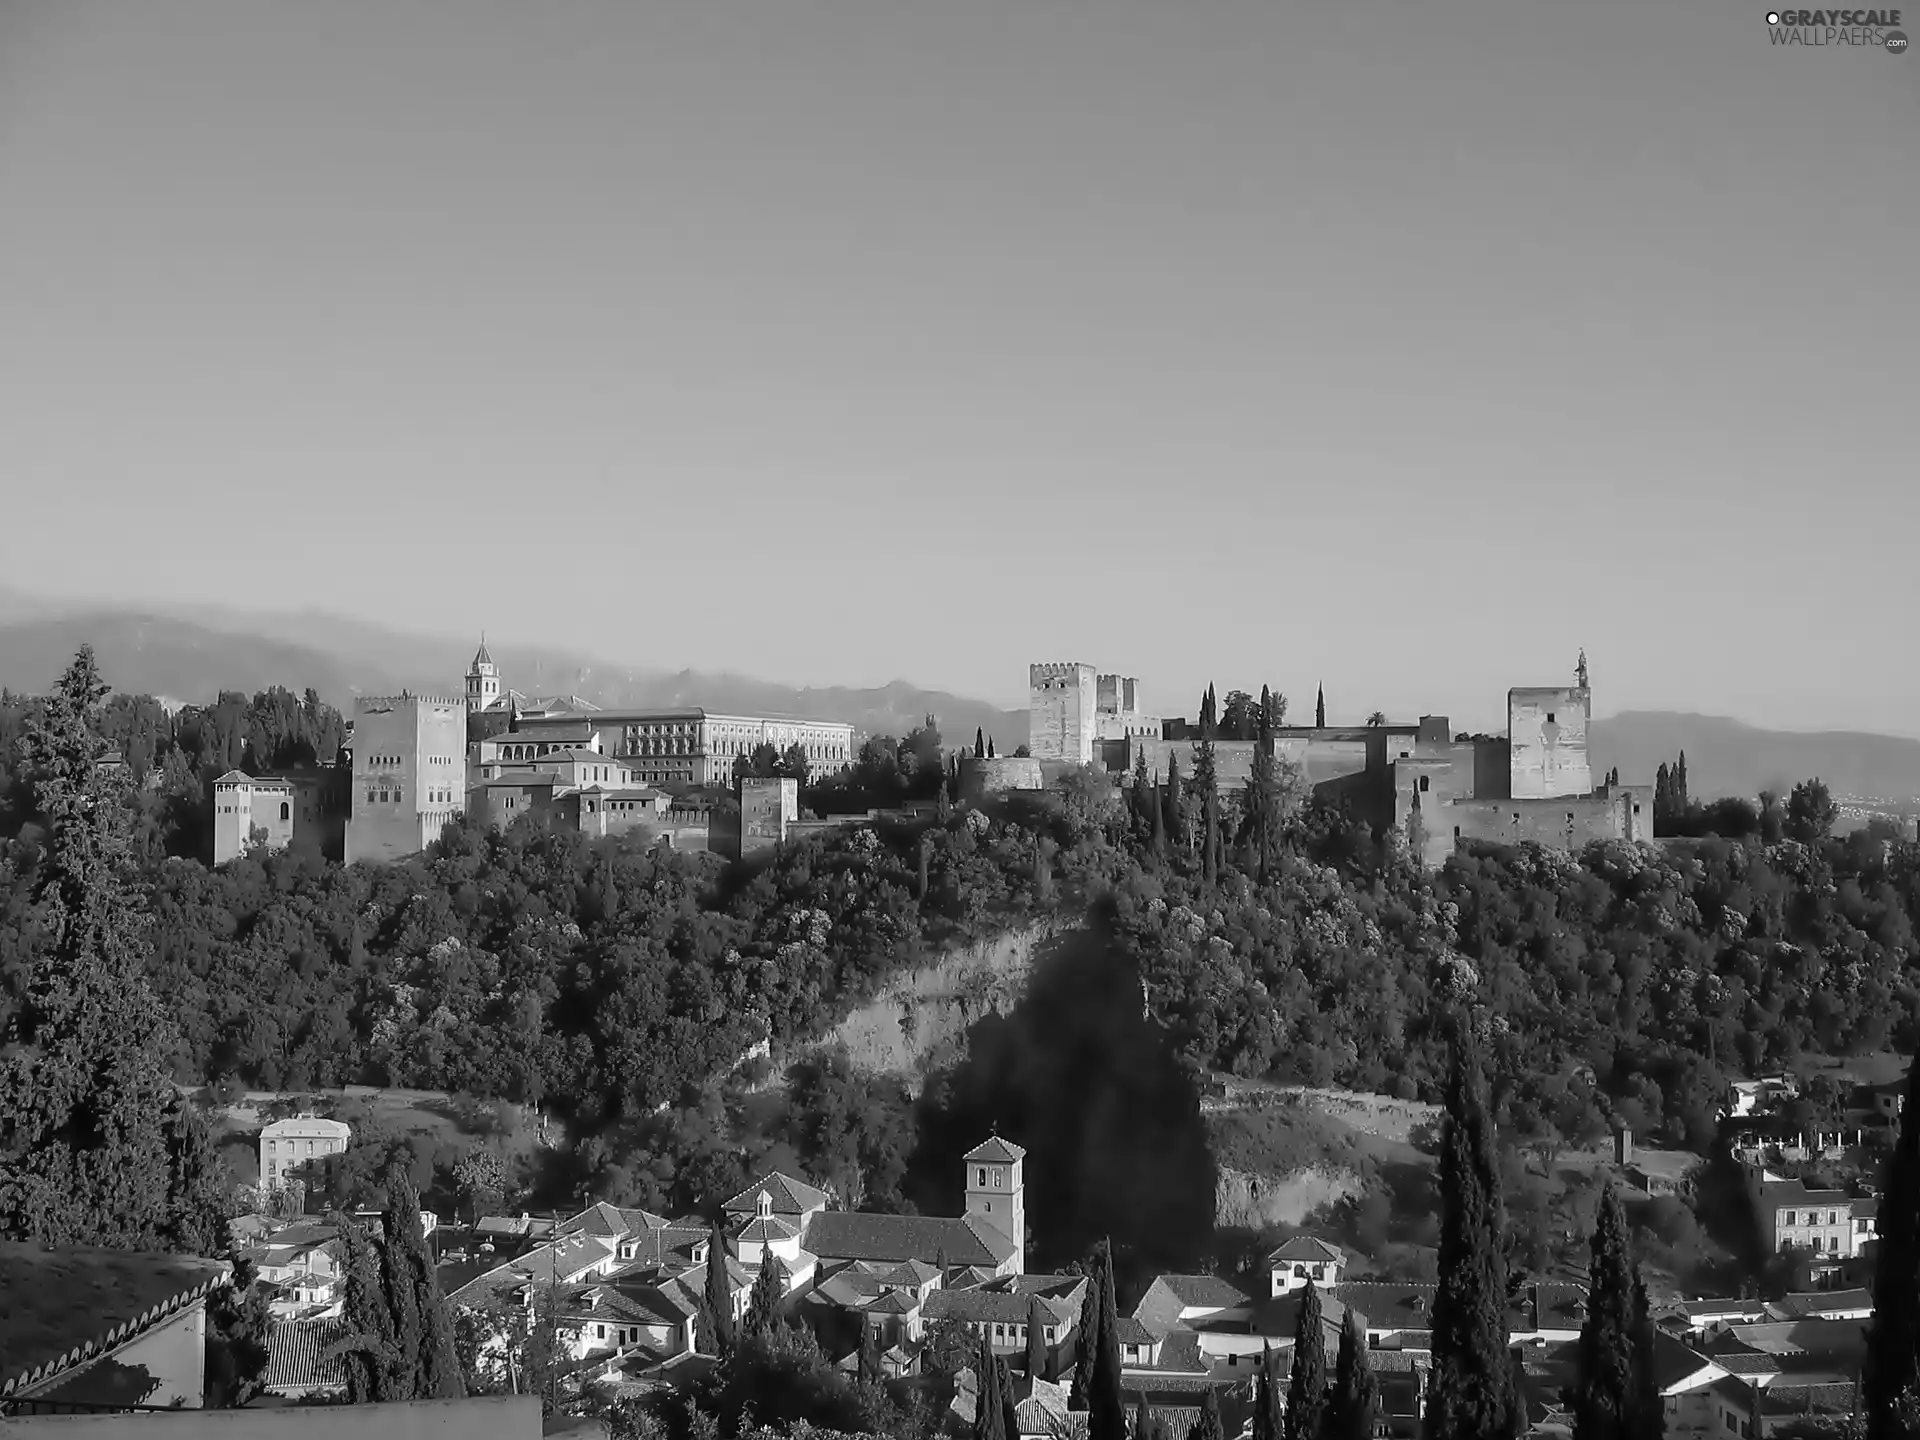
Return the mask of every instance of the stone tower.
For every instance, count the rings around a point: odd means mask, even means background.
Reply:
[[[1092,764],[1098,723],[1098,681],[1094,667],[1080,662],[1030,664],[1030,753],[1034,758],[1083,765]]]
[[[477,714],[488,709],[498,701],[500,694],[499,670],[492,660],[483,637],[466,679],[467,708],[469,715]]]
[[[979,1218],[1014,1241],[1013,1273],[1024,1273],[1026,1226],[1024,1206],[1023,1148],[994,1135],[965,1155],[966,1216]]]

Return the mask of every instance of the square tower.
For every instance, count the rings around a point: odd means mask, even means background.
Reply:
[[[439,837],[443,827],[464,812],[467,708],[464,698],[404,695],[360,698],[355,705],[349,821],[346,830],[344,862],[391,862],[419,852]]]
[[[1023,1184],[1024,1149],[995,1135],[966,1154],[965,1196],[967,1217],[980,1219],[1008,1237],[1015,1244],[1015,1273],[1023,1273],[1026,1236]]]
[[[246,853],[251,848],[254,802],[252,777],[236,769],[222,774],[213,784],[213,819],[214,823],[213,863],[217,868]]]
[[[1098,688],[1096,672],[1091,665],[1071,662],[1030,665],[1030,753],[1034,758],[1086,765],[1092,764],[1098,721]]]

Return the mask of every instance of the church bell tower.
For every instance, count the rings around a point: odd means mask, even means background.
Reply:
[[[497,703],[500,693],[498,669],[492,660],[483,637],[466,679],[467,708],[470,716],[481,713]]]

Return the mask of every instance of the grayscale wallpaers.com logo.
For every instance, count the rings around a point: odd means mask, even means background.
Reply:
[[[1900,28],[1902,11],[1894,10],[1800,10],[1770,11],[1767,15],[1771,42],[1778,45],[1878,47],[1894,54],[1904,54],[1908,46],[1907,37]]]

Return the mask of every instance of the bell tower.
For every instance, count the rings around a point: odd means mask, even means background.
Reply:
[[[1024,1206],[1023,1148],[994,1135],[965,1155],[966,1217],[980,1219],[1010,1239],[1015,1245],[1011,1273],[1024,1273],[1026,1226]]]
[[[500,692],[498,669],[492,660],[483,636],[466,679],[467,708],[470,716],[485,711],[498,701]]]

